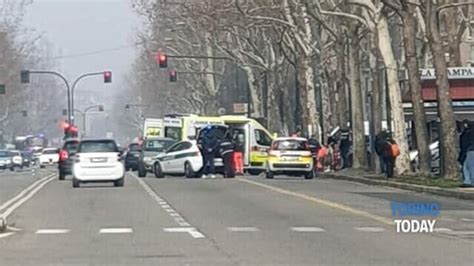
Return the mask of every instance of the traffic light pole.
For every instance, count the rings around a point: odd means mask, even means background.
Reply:
[[[78,112],[82,115],[83,121],[83,131],[85,136],[86,128],[86,116],[88,111],[94,108],[100,108],[101,105],[93,105],[88,107],[82,111],[78,109],[75,109],[73,110]]]
[[[71,88],[71,109],[74,110],[75,89],[80,80],[81,80],[84,78],[91,76],[103,75],[105,73],[103,72],[90,72],[92,73],[87,73],[83,74],[77,78],[76,79],[73,84]],[[72,116],[71,119],[70,123],[73,125],[74,125],[74,116]],[[85,128],[84,129],[85,131]]]
[[[47,74],[54,75],[58,77],[65,83],[67,90],[67,101],[68,111],[67,109],[68,121],[70,123],[72,123],[71,119],[72,119],[71,97],[71,90],[68,82],[66,78],[61,74],[57,72],[51,71],[27,71],[31,74]]]

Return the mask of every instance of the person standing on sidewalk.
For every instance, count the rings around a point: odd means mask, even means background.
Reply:
[[[389,133],[385,132],[381,132],[382,135],[378,138],[376,145],[376,151],[380,152],[385,169],[386,175],[387,178],[391,178],[394,176],[394,172],[396,157],[399,155],[400,151],[397,144],[390,135]]]
[[[349,162],[349,153],[351,148],[352,142],[351,137],[351,133],[349,129],[345,127],[341,129],[340,138],[340,145],[339,145],[341,156],[343,161],[343,165],[342,167],[343,169],[351,167],[351,162]]]
[[[223,139],[220,143],[220,149],[219,149],[221,157],[222,157],[224,166],[224,177],[227,178],[232,178],[235,176],[233,162],[233,150],[234,146],[231,140],[232,139],[230,133],[227,132]]]
[[[380,167],[381,173],[386,173],[386,169],[385,164],[383,158],[383,152],[382,148],[384,144],[382,143],[387,141],[389,137],[388,133],[386,129],[384,129],[376,135],[374,143],[375,151],[380,161]]]
[[[466,121],[464,121],[464,129],[460,137],[460,154],[458,159],[462,166],[463,172],[463,178],[462,183],[459,187],[473,187],[474,177],[474,130],[473,126]]]

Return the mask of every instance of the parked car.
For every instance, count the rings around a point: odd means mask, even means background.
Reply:
[[[11,150],[10,153],[12,163],[12,167],[14,168],[18,168],[23,169],[23,159],[19,150]]]
[[[92,139],[90,140],[81,140],[74,157],[73,172],[73,187],[75,188],[79,187],[81,183],[96,182],[113,182],[115,187],[120,187],[124,186],[125,170],[124,165],[122,162],[122,155],[115,141],[111,139]]]
[[[4,170],[9,169],[12,171],[14,171],[13,163],[12,162],[12,158],[9,150],[0,150],[0,169]]]
[[[182,141],[175,144],[163,153],[157,155],[153,168],[153,172],[157,178],[163,178],[166,174],[183,175],[189,178],[199,177],[203,166],[203,158],[199,148],[195,140],[189,140],[187,141]],[[223,167],[222,159],[216,157],[215,161],[216,167]]]
[[[53,165],[59,162],[59,149],[55,148],[44,148],[39,158],[39,164],[42,169],[48,165]]]
[[[153,172],[153,168],[155,160],[155,157],[159,154],[164,152],[176,142],[176,140],[169,138],[155,138],[148,138],[144,141],[142,149],[140,153],[138,164],[138,177],[146,177],[148,172]]]
[[[125,167],[126,171],[132,170],[134,171],[138,170],[138,164],[140,156],[141,150],[141,146],[137,143],[131,143],[128,148],[126,152],[125,159]]]
[[[266,178],[270,179],[274,177],[274,175],[280,174],[291,175],[303,175],[307,179],[312,179],[315,175],[315,170],[313,164],[313,157],[309,147],[307,139],[296,137],[281,137],[275,139],[272,143],[268,158],[266,174]]]
[[[439,141],[435,141],[429,145],[429,147],[431,154],[431,171],[435,173],[439,172],[440,166],[439,145]],[[419,168],[419,163],[418,150],[413,150],[409,153],[411,164],[412,170],[415,171]]]
[[[73,157],[75,154],[77,149],[80,142],[78,139],[69,139],[64,142],[64,143],[59,153],[58,169],[59,173],[59,180],[64,180],[66,176],[67,175],[71,175],[72,173]]]

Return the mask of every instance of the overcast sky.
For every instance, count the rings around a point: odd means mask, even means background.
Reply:
[[[65,57],[57,60],[57,69],[66,75],[70,80],[85,72],[109,70],[113,71],[113,85],[104,85],[101,78],[91,78],[84,82],[78,90],[101,89],[117,89],[134,59],[135,51],[133,47],[135,32],[139,25],[138,16],[131,7],[131,0],[34,0],[32,4],[28,7],[25,21],[28,26],[33,28],[49,41],[54,56]],[[130,46],[129,48],[124,48],[113,51],[102,51],[123,47]],[[83,55],[83,54],[98,52],[92,55]]]

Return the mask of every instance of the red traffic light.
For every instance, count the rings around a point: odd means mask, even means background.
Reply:
[[[170,82],[176,82],[177,80],[177,71],[175,70],[173,70],[169,72],[170,78]]]
[[[156,59],[158,62],[160,68],[167,68],[167,58],[166,54],[162,53],[158,53],[157,52]]]
[[[68,129],[70,127],[69,123],[65,122],[62,123],[62,128],[64,129]]]
[[[111,83],[112,81],[112,72],[110,71],[106,71],[103,73],[104,79],[104,83]]]

